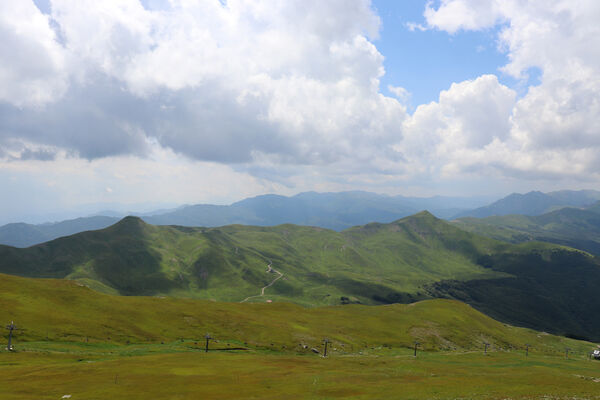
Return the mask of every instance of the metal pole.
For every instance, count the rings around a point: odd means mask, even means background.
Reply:
[[[487,349],[489,345],[489,343],[484,343],[484,354],[487,354]]]
[[[14,321],[11,321],[11,323],[5,327],[9,330],[9,334],[8,341],[7,350],[11,351],[12,349],[12,338],[13,330],[16,329],[16,326],[14,325]]]
[[[206,334],[205,337],[206,341],[205,348],[205,352],[208,352],[208,349],[209,341],[211,338],[209,334]]]
[[[417,355],[417,347],[420,343],[419,342],[415,342],[414,345],[414,357],[418,356]]]
[[[329,342],[328,338],[327,340],[326,338],[324,341],[325,346],[324,347],[324,357],[328,356],[327,355],[327,346]]]

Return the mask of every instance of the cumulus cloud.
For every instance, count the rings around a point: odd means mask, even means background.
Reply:
[[[29,106],[40,106],[54,100],[65,92],[67,85],[65,67],[67,55],[63,48],[57,43],[56,35],[50,24],[49,18],[41,13],[31,1],[1,1],[0,6],[0,67],[0,102],[7,102],[18,107]]]
[[[446,31],[453,34],[460,30],[477,30],[490,27],[494,25],[504,16],[502,12],[502,0],[481,1],[473,0],[442,0],[438,8],[433,7],[430,1],[425,8],[424,15],[429,26]]]
[[[529,72],[533,67],[541,71],[540,85],[529,87],[525,95],[515,101],[514,93],[507,97],[510,89],[496,87],[497,91],[468,92],[464,105],[472,108],[475,120],[465,124],[463,117],[441,112],[447,102],[442,92],[439,103],[420,108],[406,125],[419,129],[428,117],[436,127],[435,132],[447,132],[453,124],[458,127],[452,140],[462,143],[462,147],[448,156],[447,170],[460,171],[491,168],[505,174],[524,177],[528,179],[558,177],[585,179],[596,176],[600,157],[600,50],[597,39],[600,35],[600,3],[589,0],[568,1],[560,0],[523,2],[516,0],[482,2],[474,0],[443,0],[437,8],[428,4],[424,14],[429,27],[446,31],[453,34],[460,30],[482,30],[501,24],[498,39],[499,50],[507,52],[509,62],[500,68],[502,72],[527,82]],[[430,138],[439,147],[444,141]],[[487,111],[479,109],[482,104],[488,104]],[[470,87],[475,88],[471,83],[460,83]],[[505,108],[514,101],[513,107]],[[453,93],[452,87],[446,94]],[[436,111],[437,117],[430,116]],[[477,144],[474,149],[470,144]]]
[[[405,151],[412,156],[414,163],[434,161],[428,165],[436,173],[440,173],[448,164],[472,162],[473,156],[464,156],[477,152],[496,141],[504,142],[510,135],[510,119],[517,93],[498,82],[497,76],[485,75],[474,80],[452,84],[449,90],[442,91],[439,97],[439,101],[417,107],[413,115],[404,122],[405,139],[402,144]]]
[[[380,93],[384,57],[374,45],[381,23],[368,0],[219,1],[157,0],[94,1],[90,0],[51,0],[44,14],[29,0],[7,0],[0,2],[0,150],[0,157],[24,161],[106,166],[118,158],[146,162],[162,151],[188,158],[188,169],[207,175],[218,164],[224,175],[261,180],[260,187],[293,187],[309,189],[354,188],[477,174],[541,179],[596,176],[600,160],[600,47],[595,43],[600,35],[600,3],[595,1],[445,0],[424,7],[425,23],[406,25],[413,30],[436,29],[453,35],[466,30],[489,30],[497,35],[498,50],[506,53],[508,61],[499,71],[529,85],[528,76],[533,68],[541,72],[539,85],[530,87],[522,97],[490,74],[451,84],[434,102],[417,106],[411,116],[406,110],[410,94],[401,87],[387,87],[393,98]],[[110,187],[123,194],[122,187],[108,179],[99,188]],[[201,171],[193,163],[204,163]]]
[[[330,164],[348,158],[356,158],[368,163],[380,146],[387,146],[401,138],[400,126],[406,115],[405,107],[397,101],[379,94],[379,80],[383,73],[383,57],[369,40],[377,36],[380,23],[368,0],[304,1],[172,1],[164,7],[146,7],[138,0],[112,2],[52,0],[49,16],[43,14],[29,1],[15,0],[14,4],[27,4],[23,13],[44,28],[42,36],[26,24],[27,36],[43,43],[56,60],[53,65],[40,65],[40,76],[49,76],[64,84],[61,91],[38,87],[40,93],[55,93],[43,99],[45,108],[22,107],[30,104],[7,94],[1,109],[0,137],[21,136],[30,140],[63,147],[87,159],[122,154],[147,155],[147,141],[153,140],[193,159],[237,163],[249,163],[267,159],[290,164]],[[51,22],[60,34],[60,41],[51,28]]]

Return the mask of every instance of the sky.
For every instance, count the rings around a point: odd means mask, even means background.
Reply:
[[[502,196],[516,191],[600,188],[600,2],[593,0],[401,0],[283,0],[2,0],[0,8],[0,222],[31,221],[125,206],[140,212],[157,207],[201,203],[226,204],[248,197],[268,193],[291,195],[305,191],[363,190],[394,195]]]

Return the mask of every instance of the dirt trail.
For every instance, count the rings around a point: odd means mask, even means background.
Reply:
[[[258,295],[250,296],[245,299],[240,302],[242,303],[247,301],[250,299],[264,296],[265,290],[271,286],[278,280],[284,276],[284,274],[280,272],[273,268],[272,267],[272,262],[269,262],[267,271],[269,273],[274,272],[279,275],[272,281],[261,289],[261,293]]]

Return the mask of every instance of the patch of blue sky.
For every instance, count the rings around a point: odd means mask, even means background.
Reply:
[[[500,68],[509,62],[507,54],[498,48],[497,36],[503,25],[479,31],[459,31],[451,35],[446,32],[433,29],[421,30],[426,24],[423,14],[427,0],[408,0],[404,1],[386,0],[373,0],[373,7],[381,18],[380,37],[372,41],[385,58],[384,65],[386,73],[381,80],[381,92],[392,97],[394,95],[387,87],[403,87],[410,93],[409,110],[413,110],[416,106],[438,100],[440,91],[448,89],[452,83],[475,79],[484,74],[495,74],[501,83],[516,90],[520,96],[524,95],[529,85],[539,84],[540,70],[534,68],[527,72],[528,79],[522,80],[516,79],[502,72]]]
[[[380,91],[387,96],[395,96],[388,88],[401,86],[410,93],[410,97],[406,99],[409,111],[413,111],[418,105],[438,100],[440,91],[448,89],[452,83],[473,79],[485,74],[495,74],[500,82],[517,91],[519,96],[526,94],[529,86],[540,84],[541,72],[538,68],[532,68],[525,72],[522,80],[516,79],[502,72],[500,68],[509,62],[507,54],[499,50],[497,43],[497,37],[502,25],[480,31],[460,31],[452,35],[442,31],[430,29],[426,30],[418,29],[426,24],[423,15],[428,0],[373,0],[372,7],[380,17],[382,22],[378,38],[372,38],[374,44],[385,58],[384,62],[385,74],[380,81]],[[169,9],[169,0],[140,0],[145,8],[151,10]],[[51,5],[50,0],[33,0],[44,14],[50,14]],[[415,24],[412,30],[410,24]]]
[[[51,7],[50,0],[33,0],[34,3],[42,13],[46,14],[50,14],[51,10]]]

